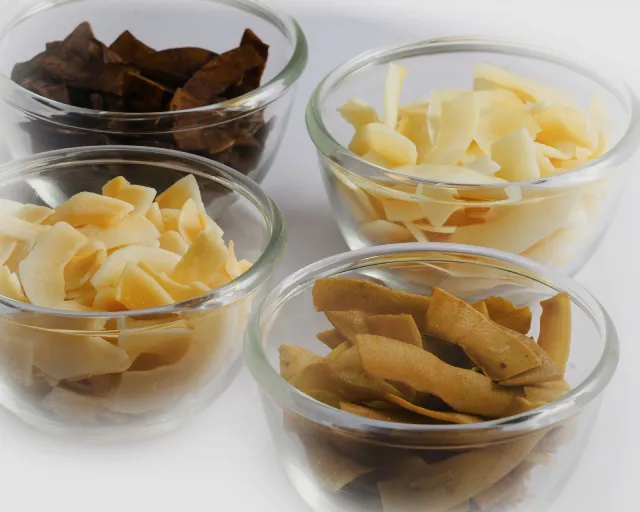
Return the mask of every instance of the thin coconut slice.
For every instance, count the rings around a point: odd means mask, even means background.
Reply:
[[[228,250],[224,243],[223,239],[219,236],[213,230],[200,233],[185,255],[181,259],[172,272],[169,274],[172,279],[183,284],[188,284],[198,281],[208,282],[226,262],[228,255]]]
[[[537,136],[538,141],[544,143],[551,143],[555,141],[561,141],[565,140],[574,141],[582,147],[590,148],[594,146],[594,139],[589,127],[588,118],[584,112],[576,108],[565,105],[552,105],[535,115],[535,119],[541,128],[541,132]]]
[[[405,201],[383,198],[381,200],[387,220],[394,222],[411,222],[423,219],[424,217],[424,213],[420,205],[417,201]]]
[[[33,383],[33,374],[35,351],[35,344],[31,341],[20,336],[12,326],[10,322],[3,322],[0,325],[2,332],[2,337],[0,337],[0,369],[3,375],[3,380],[20,386],[30,387]]]
[[[385,80],[383,98],[383,121],[385,125],[395,129],[398,121],[398,110],[399,100],[403,83],[406,77],[407,71],[406,67],[395,63],[391,63],[388,68]]]
[[[0,295],[4,296],[17,301],[28,302],[27,298],[24,294],[19,280],[17,275],[11,272],[7,266],[2,266],[0,269]]]
[[[509,90],[518,96],[522,101],[529,102],[543,102],[547,101],[565,104],[572,104],[574,100],[568,92],[558,89],[525,76],[516,73],[506,68],[488,63],[484,62],[476,64],[474,68],[474,89],[480,90],[484,89],[491,88],[491,84]]]
[[[171,295],[155,281],[156,280],[134,263],[131,262],[126,264],[116,288],[116,300],[124,305],[130,310],[136,310],[160,307],[168,305],[175,302]]]
[[[479,146],[486,154],[490,154],[492,145],[499,140],[511,133],[524,128],[534,139],[541,129],[531,113],[512,92],[502,89],[497,90],[477,92],[476,96],[480,105],[480,117],[475,140]]]
[[[181,214],[181,210],[177,209],[164,208],[160,210],[163,223],[164,229],[168,231],[179,231],[179,222]]]
[[[500,166],[500,170],[496,174],[496,176],[511,181],[526,181],[539,179],[541,175],[538,163],[536,149],[532,138],[527,130],[523,128],[508,135],[492,145],[491,152],[493,160]]]
[[[124,201],[132,205],[134,208],[132,215],[138,215],[145,216],[153,203],[156,195],[156,190],[152,188],[139,185],[134,185],[128,184],[123,187],[116,196],[117,199]]]
[[[432,146],[428,128],[427,115],[427,110],[411,110],[403,113],[401,116],[397,131],[406,137],[414,143],[418,152],[417,161],[419,162],[423,160],[425,156],[430,150]]]
[[[126,217],[119,223],[112,227],[87,226],[79,229],[83,234],[89,238],[97,242],[101,242],[107,250],[128,245],[139,244],[147,244],[155,242],[159,238],[160,233],[151,221],[144,217],[139,215],[131,215]]]
[[[429,242],[429,240],[422,230],[421,230],[412,222],[403,222],[403,224],[411,233],[415,239],[419,242]]]
[[[171,252],[158,248],[133,245],[118,250],[109,255],[103,265],[94,275],[90,281],[97,290],[115,286],[118,282],[126,264],[129,262],[136,263],[142,261],[158,272],[171,273],[180,260],[179,256]]]
[[[577,206],[580,198],[580,192],[572,192],[534,201],[518,204],[513,210],[493,221],[482,224],[471,225],[458,228],[452,236],[450,242],[491,248],[519,254],[551,234],[565,224]]]
[[[467,92],[463,89],[453,88],[443,88],[431,91],[431,94],[427,117],[428,123],[428,127],[431,143],[435,143],[439,127],[442,111],[442,103],[453,99],[461,92]]]
[[[160,248],[174,253],[180,256],[184,255],[188,251],[189,246],[178,232],[174,231],[166,231],[159,237]]]
[[[428,188],[418,184],[417,196],[421,196],[419,203],[428,222],[433,226],[437,228],[441,228],[445,224],[452,214],[459,210],[461,207],[456,201],[454,197],[456,190],[451,188],[429,187]]]
[[[93,309],[97,311],[108,312],[126,311],[127,308],[116,299],[117,291],[115,287],[108,287],[100,290],[96,293],[92,306]]]
[[[358,99],[349,99],[343,106],[338,109],[343,118],[356,129],[367,124],[381,122],[375,108],[365,101]]]
[[[102,194],[109,197],[116,198],[121,191],[124,187],[130,184],[123,176],[119,176],[107,182],[102,188]]]
[[[491,159],[491,157],[485,155],[478,158],[472,161],[464,166],[468,168],[488,176],[493,175],[499,171],[501,167],[498,163]]]
[[[162,209],[168,208],[173,209],[180,210],[188,199],[193,199],[199,211],[206,214],[206,210],[202,200],[199,186],[196,179],[193,175],[188,175],[179,180],[157,197],[156,201]]]
[[[28,222],[36,224],[40,224],[48,218],[54,213],[53,209],[43,206],[29,204],[25,204],[17,213],[16,215],[18,218]]]
[[[56,308],[65,298],[65,288],[64,269],[73,257],[87,242],[87,238],[78,231],[65,222],[59,222],[40,238],[32,250],[19,265],[19,277],[26,295],[31,303],[43,307]]]
[[[153,223],[157,230],[161,233],[165,231],[164,221],[163,220],[161,211],[158,203],[154,202],[150,207],[146,214],[146,218]]]
[[[13,216],[17,216],[24,206],[23,204],[12,200],[2,198],[0,201],[0,213]]]
[[[411,140],[399,133],[393,128],[381,123],[371,123],[357,129],[355,134],[349,146],[350,151],[360,156],[373,151],[379,154],[388,161],[392,166],[401,165],[414,165],[417,160],[417,150],[415,145]]]
[[[72,197],[56,208],[55,213],[45,220],[47,224],[52,225],[58,222],[66,222],[72,226],[77,227],[89,225],[94,225],[103,227],[116,226],[128,214],[132,212],[134,208],[131,204],[117,199],[89,192],[80,192]]]
[[[179,302],[203,295],[211,291],[210,288],[201,282],[196,281],[188,284],[182,284],[172,279],[165,273],[161,273],[157,272],[143,262],[137,264],[148,274],[173,298],[174,302]]]
[[[0,265],[4,265],[9,259],[12,255],[18,245],[18,241],[4,236],[0,236]]]
[[[360,230],[362,235],[373,243],[382,245],[383,244],[409,242],[413,240],[413,236],[407,228],[384,220],[377,220],[360,225]]]
[[[424,158],[422,163],[445,164],[456,164],[474,139],[477,131],[479,119],[479,112],[475,94],[471,91],[464,91],[457,94],[453,99],[443,102],[441,106],[442,112],[440,118],[438,131],[434,145]]]
[[[534,145],[537,152],[545,157],[561,160],[567,160],[574,158],[577,145],[576,143],[567,142],[563,143],[559,143],[555,146],[549,146],[535,141]]]
[[[192,331],[186,328],[170,328],[166,329],[153,329],[145,331],[121,333],[118,337],[118,346],[127,352],[130,358],[134,360],[142,354],[152,354],[156,356],[160,359],[162,364],[173,364],[180,360],[186,354],[193,335]]]
[[[469,168],[452,165],[428,164],[421,164],[413,166],[404,166],[395,168],[394,172],[439,183],[466,184],[492,184],[505,183],[504,179],[488,175]]]
[[[85,285],[104,263],[107,258],[107,249],[102,242],[93,240],[88,243],[74,255],[64,269],[65,290],[75,290]]]
[[[11,239],[30,243],[42,234],[47,232],[49,228],[48,226],[43,226],[26,221],[5,213],[0,213],[0,236],[6,237]]]
[[[190,197],[184,204],[181,210],[178,220],[178,232],[187,243],[191,245],[202,231],[206,229],[206,225],[203,216],[198,210],[196,203]]]

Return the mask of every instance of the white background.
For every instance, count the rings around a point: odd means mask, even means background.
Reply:
[[[182,430],[150,441],[104,446],[86,446],[37,434],[0,409],[0,511],[155,511],[192,510],[304,512],[308,510],[281,472],[258,402],[256,388],[246,369],[222,398]],[[280,277],[320,258],[347,250],[332,219],[318,173],[314,151],[303,124],[303,110],[313,87],[332,67],[361,51],[377,46],[447,35],[486,34],[527,39],[572,53],[584,59],[619,64],[634,84],[640,84],[640,8],[626,8],[621,1],[525,0],[386,0],[272,0],[298,18],[310,41],[310,63],[298,90],[297,105],[280,155],[264,185],[283,210],[289,225],[289,249],[279,273]],[[640,208],[635,195],[639,188],[638,177],[633,175],[616,219],[601,248],[578,277],[608,309],[618,328],[623,350],[620,367],[608,391],[591,442],[575,476],[551,512],[640,511],[640,437],[638,430],[640,415],[637,398],[640,351],[637,324],[639,307],[636,290],[640,287],[640,249],[637,225]]]

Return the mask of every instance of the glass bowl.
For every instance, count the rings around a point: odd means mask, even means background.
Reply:
[[[29,0],[7,6],[0,27],[0,123],[11,158],[19,158],[41,152],[82,146],[115,145],[148,146],[182,150],[224,163],[259,182],[263,180],[275,156],[288,122],[296,82],[307,64],[307,48],[305,36],[295,20],[252,0],[63,0]],[[250,28],[271,47],[261,87],[237,98],[201,108],[168,112],[135,114],[110,112],[74,107],[44,98],[21,87],[9,78],[15,63],[28,61],[45,49],[46,42],[63,40],[76,26],[85,21],[90,22],[98,39],[110,44],[125,29],[153,48],[160,49],[193,46],[222,52],[237,46],[245,28]],[[230,135],[234,145],[194,143],[188,141],[228,139]],[[238,139],[238,133],[252,135]]]
[[[252,267],[235,280],[203,296],[160,308],[112,313],[78,313],[42,308],[0,297],[0,404],[28,423],[40,429],[87,438],[123,438],[140,437],[173,429],[203,409],[228,388],[241,364],[241,340],[252,304],[271,279],[285,248],[286,240],[284,220],[276,205],[252,180],[227,167],[203,158],[168,150],[113,146],[106,148],[91,147],[49,153],[10,163],[0,168],[0,198],[54,207],[80,191],[101,192],[102,184],[120,174],[133,183],[163,190],[185,175],[192,175],[197,179],[207,213],[223,228],[226,242],[233,239],[238,256],[254,262]],[[124,336],[144,345],[161,339],[169,350],[177,349],[170,362],[146,358],[141,366],[129,369],[125,356],[120,367],[113,362],[126,352],[116,346]],[[75,365],[63,379],[47,370],[66,359]]]
[[[282,465],[293,485],[314,511],[321,512],[400,511],[443,512],[450,510],[480,510],[470,501],[488,487],[482,510],[494,512],[542,512],[548,509],[570,478],[584,450],[605,390],[618,364],[618,337],[609,317],[598,302],[574,280],[525,258],[489,249],[449,244],[413,243],[372,247],[331,257],[311,265],[288,277],[271,291],[253,315],[245,338],[245,355],[249,369],[257,381],[267,420]],[[425,294],[436,285],[470,302],[493,295],[504,296],[520,305],[533,304],[565,290],[571,298],[573,343],[565,377],[573,389],[569,394],[536,410],[507,418],[466,425],[420,425],[388,422],[361,417],[328,406],[302,393],[280,377],[278,349],[281,344],[299,345],[324,356],[330,350],[314,336],[331,326],[322,313],[315,312],[311,291],[316,279],[335,276],[373,278],[391,286]],[[395,499],[383,506],[377,485],[382,482]],[[420,466],[429,476],[419,480]],[[536,304],[533,326],[541,310]],[[453,474],[453,480],[433,481]]]
[[[567,57],[515,42],[480,38],[445,38],[367,52],[334,69],[319,85],[310,99],[306,115],[308,131],[318,151],[321,171],[335,218],[350,250],[375,245],[415,241],[446,242],[482,246],[523,255],[572,275],[582,268],[596,249],[612,220],[628,174],[636,169],[636,151],[640,134],[640,105],[634,93],[626,84],[612,80]],[[485,61],[507,67],[516,72],[572,92],[581,105],[586,106],[594,93],[599,94],[610,115],[613,131],[608,152],[584,166],[562,174],[533,181],[486,185],[462,185],[429,181],[387,171],[355,155],[346,148],[354,131],[336,110],[351,98],[363,99],[381,111],[384,79],[389,63],[398,62],[408,69],[400,104],[425,97],[431,89],[450,87],[470,88],[474,64]],[[399,201],[412,220],[408,225],[385,214],[385,201]],[[443,228],[431,225],[425,212],[446,218]]]

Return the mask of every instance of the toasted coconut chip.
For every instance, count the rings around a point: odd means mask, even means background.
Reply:
[[[400,315],[374,315],[366,317],[366,324],[369,335],[370,334],[386,337],[414,345],[422,348],[422,337],[412,316],[408,314],[402,314]]]
[[[546,351],[558,367],[562,375],[564,375],[570,351],[571,337],[571,301],[568,294],[566,293],[560,293],[551,298],[541,302],[542,309],[542,313],[540,321],[540,331],[538,343],[541,348]]]
[[[476,423],[484,421],[482,417],[466,414],[446,412],[436,411],[417,406],[397,396],[389,396],[385,399],[407,410],[424,416],[432,419],[449,423],[462,424],[467,424]]]
[[[179,231],[179,222],[181,214],[181,210],[164,208],[160,210],[164,228],[164,230],[169,231]]]
[[[413,237],[410,231],[404,227],[384,220],[376,220],[362,225],[360,228],[362,235],[375,244],[386,244],[408,242],[412,241]]]
[[[535,353],[519,338],[501,328],[472,307],[450,294],[438,288],[433,289],[427,314],[427,334],[447,340],[461,346],[473,361],[484,370],[489,377],[495,380],[505,380],[540,366],[541,362]]]
[[[341,451],[326,443],[318,439],[304,435],[302,438],[309,465],[314,476],[323,488],[331,492],[338,492],[348,484],[357,478],[373,471],[373,467],[364,465],[353,458],[346,455]]]
[[[498,324],[523,334],[527,334],[531,328],[532,314],[528,306],[518,308],[508,300],[502,297],[496,297],[492,296],[485,299],[484,301],[488,309],[490,319]]]
[[[180,283],[187,284],[197,281],[201,281],[208,282],[221,268],[225,264],[228,254],[228,250],[220,236],[212,230],[201,232],[194,242],[169,275],[174,280]]]
[[[159,237],[160,248],[174,253],[182,257],[188,250],[189,246],[178,232],[174,231],[166,231]]]
[[[490,318],[489,312],[485,301],[480,301],[473,304],[472,303],[472,307],[482,314],[485,318]]]
[[[481,415],[487,417],[503,417],[508,411],[517,394],[513,391],[498,387],[488,378],[476,372],[448,365],[432,354],[418,347],[383,337],[368,335],[358,335],[357,345],[362,364],[367,374],[373,377],[400,382],[418,391],[437,396],[458,412]]]
[[[170,278],[166,273],[161,273],[157,272],[151,267],[143,262],[141,262],[137,265],[146,272],[173,298],[174,302],[179,302],[203,295],[211,291],[209,287],[200,282],[195,281],[187,285],[179,283]]]
[[[398,110],[399,100],[403,83],[407,73],[406,67],[395,63],[391,63],[388,68],[385,80],[383,100],[383,123],[391,128],[395,129],[398,121]]]
[[[0,213],[0,236],[16,240],[31,243],[40,236],[49,230],[49,226],[43,226],[29,222],[8,214]]]
[[[150,207],[146,214],[146,218],[153,224],[160,233],[164,232],[165,228],[163,219],[161,211],[158,203],[154,202]]]
[[[57,207],[54,214],[47,218],[45,222],[50,225],[63,221],[75,227],[90,225],[94,225],[102,227],[107,227],[114,226],[121,222],[126,215],[132,212],[134,208],[131,204],[117,199],[88,192],[80,192],[72,197],[64,203]]]
[[[206,210],[202,201],[199,187],[196,178],[190,174],[179,180],[157,197],[156,200],[162,210],[167,208],[180,210],[188,199],[192,199],[195,203],[198,210],[204,214]]]
[[[171,252],[159,248],[131,245],[117,250],[108,256],[102,267],[98,270],[90,280],[94,287],[98,290],[108,287],[114,287],[118,282],[126,264],[129,262],[137,264],[138,262],[142,261],[158,272],[171,273],[180,260],[179,256]]]
[[[357,335],[368,333],[367,316],[364,312],[356,310],[347,310],[345,311],[325,311],[324,313],[329,321],[346,339],[355,344]]]
[[[328,359],[337,360],[348,350],[353,347],[349,341],[343,341],[330,352],[326,357]],[[344,339],[341,333],[336,329],[333,330],[337,333],[337,337]],[[322,334],[324,333],[319,333]]]
[[[415,145],[411,140],[399,133],[393,128],[381,123],[370,123],[357,129],[349,147],[352,152],[360,156],[373,151],[379,154],[393,165],[414,165],[417,160],[417,150]]]
[[[571,390],[571,386],[564,380],[559,380],[545,383],[541,383],[534,386],[526,386],[524,390],[526,398],[534,402],[544,402],[549,403],[554,401],[569,393]]]
[[[2,266],[0,269],[0,295],[17,301],[28,302],[27,298],[24,294],[18,277],[15,273],[11,273],[7,266]]]
[[[510,475],[508,475],[493,485],[474,496],[473,500],[478,507],[483,511],[487,511],[492,509],[499,503],[513,494],[521,484],[520,480],[517,479]]]
[[[19,264],[19,277],[26,295],[31,303],[39,306],[53,308],[57,307],[65,300],[65,286],[64,269],[73,257],[87,242],[86,237],[67,223],[59,222],[40,238],[32,250]]]
[[[430,419],[426,416],[417,414],[411,412],[387,409],[387,410],[376,409],[356,404],[343,402],[339,402],[338,406],[341,410],[366,418],[392,422],[403,423],[416,424],[431,423]]]
[[[112,287],[105,287],[97,292],[92,305],[93,309],[100,311],[116,312],[121,311],[125,311],[127,308],[116,299],[117,293],[116,288]]]
[[[324,331],[317,334],[316,338],[323,343],[333,350],[343,344],[346,338],[336,329],[329,329],[331,330]]]
[[[134,263],[130,262],[126,264],[116,288],[116,300],[124,305],[130,310],[134,310],[152,308],[168,305],[174,302],[170,294],[163,288],[147,273]]]
[[[499,250],[519,254],[546,237],[564,225],[576,207],[580,197],[578,191],[519,204],[510,212],[490,222],[461,227],[453,234],[450,242],[488,247]]]
[[[373,315],[396,314],[410,314],[420,330],[424,327],[426,312],[429,306],[429,297],[421,295],[391,289],[367,280],[352,278],[339,278],[321,278],[316,280],[312,291],[314,306],[317,311],[336,311],[359,310]]]
[[[424,157],[423,163],[442,164],[456,164],[474,139],[477,131],[479,119],[479,112],[475,94],[471,91],[464,91],[457,94],[453,99],[446,101],[441,104],[442,111],[435,143],[431,149]]]
[[[358,99],[349,99],[343,106],[338,109],[343,118],[356,129],[367,124],[381,122],[374,107],[362,100]]]
[[[18,211],[16,215],[18,218],[28,222],[36,224],[40,224],[48,218],[54,213],[53,209],[43,206],[28,204],[26,204]]]
[[[308,366],[322,361],[323,358],[312,352],[301,347],[290,345],[282,345],[279,347],[280,367],[280,374],[284,379],[288,381],[297,376]]]

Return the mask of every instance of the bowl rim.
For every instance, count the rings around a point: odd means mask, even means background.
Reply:
[[[257,183],[235,170],[225,165],[199,156],[168,149],[128,146],[89,146],[79,148],[65,149],[29,156],[0,166],[0,181],[6,183],[13,178],[23,178],[32,173],[45,171],[52,166],[117,163],[155,163],[151,160],[144,160],[145,156],[159,156],[165,160],[155,165],[162,167],[170,167],[177,171],[195,175],[200,178],[221,184],[246,198],[263,217],[269,237],[267,244],[258,258],[247,271],[228,283],[203,295],[161,307],[119,312],[74,312],[36,306],[0,296],[0,305],[8,308],[10,313],[31,313],[69,319],[91,319],[144,317],[213,310],[231,304],[261,287],[273,274],[280,262],[286,247],[286,223],[283,215],[276,203],[267,195]],[[193,164],[215,169],[218,176],[212,176],[193,168]]]
[[[202,0],[206,2],[227,5],[257,16],[270,23],[289,41],[292,47],[292,53],[286,64],[274,77],[254,90],[241,96],[221,102],[196,108],[171,111],[144,113],[135,113],[103,111],[69,105],[43,97],[19,85],[8,76],[0,72],[0,89],[3,93],[3,102],[12,93],[18,94],[61,113],[93,118],[138,122],[170,118],[185,114],[205,114],[213,112],[229,112],[248,113],[262,109],[285,94],[297,81],[305,70],[308,60],[308,44],[302,28],[294,18],[268,6],[257,0]],[[46,10],[88,0],[44,0],[21,11],[0,30],[0,40],[21,23]],[[14,103],[8,102],[13,108],[24,109]]]
[[[423,40],[407,44],[379,48],[361,53],[332,70],[317,86],[308,102],[306,112],[306,123],[308,134],[318,150],[336,164],[345,166],[347,171],[368,179],[396,178],[405,183],[428,185],[434,187],[454,187],[468,189],[497,189],[516,186],[560,186],[578,184],[596,179],[629,159],[636,152],[638,139],[640,135],[640,101],[632,88],[624,81],[614,76],[608,79],[590,66],[562,53],[513,39],[466,35]],[[427,55],[461,52],[482,52],[497,53],[539,60],[562,66],[595,82],[605,88],[628,110],[629,118],[625,132],[613,147],[596,159],[584,165],[557,175],[531,180],[489,184],[474,184],[434,181],[408,176],[373,164],[353,153],[334,138],[324,121],[323,104],[325,96],[347,78],[373,65],[392,62],[398,59]],[[356,163],[356,170],[351,164]]]
[[[571,416],[601,395],[615,373],[619,359],[619,339],[614,325],[605,309],[584,287],[570,277],[521,256],[483,247],[442,243],[405,243],[370,247],[329,257],[307,266],[284,279],[265,297],[254,311],[245,333],[244,348],[245,361],[260,390],[284,410],[291,410],[314,422],[349,433],[371,431],[383,434],[440,433],[481,433],[498,432],[510,435],[517,435],[553,425]],[[367,260],[384,257],[386,262],[393,262],[389,257],[431,253],[486,258],[492,261],[491,268],[507,270],[559,291],[568,291],[573,304],[581,308],[597,329],[604,343],[601,357],[588,376],[569,393],[559,399],[531,411],[508,417],[470,424],[418,425],[391,422],[366,418],[333,408],[310,397],[285,381],[270,363],[262,343],[262,329],[275,319],[275,312],[302,289],[307,288],[318,278],[335,276],[346,271],[367,267]],[[516,268],[527,273],[522,274]]]

